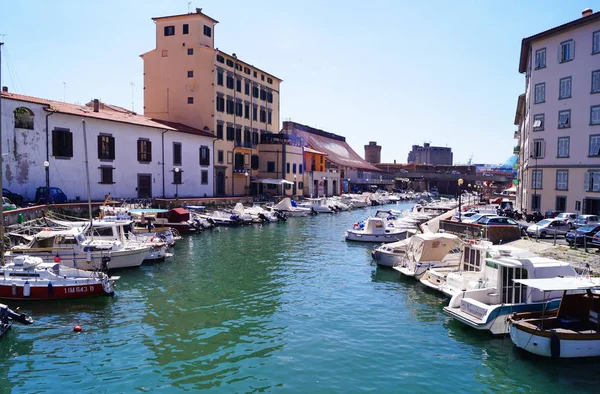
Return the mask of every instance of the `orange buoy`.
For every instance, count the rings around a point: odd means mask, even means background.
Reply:
[[[82,331],[82,327],[78,325],[75,325],[73,330],[75,331],[73,332],[80,332]]]
[[[61,260],[59,256],[57,254],[54,258],[54,262],[59,263],[61,262]]]

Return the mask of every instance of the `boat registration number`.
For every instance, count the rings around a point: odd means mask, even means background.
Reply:
[[[64,290],[65,294],[70,293],[82,293],[93,292],[94,290],[94,286],[76,286],[78,287],[74,287],[64,288]]]
[[[487,311],[486,309],[469,302],[463,299],[462,301],[461,299],[460,310],[462,311],[477,318],[482,319],[485,315]]]

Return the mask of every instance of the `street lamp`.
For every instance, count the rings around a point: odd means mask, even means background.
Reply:
[[[249,173],[247,169],[244,173],[244,175],[246,178],[246,195],[248,195],[249,191]]]
[[[296,196],[297,194],[297,176],[295,173],[293,176],[294,180],[293,191],[293,196]]]
[[[461,219],[461,197],[462,193],[461,191],[461,187],[463,183],[463,179],[461,178],[459,178],[457,182],[458,184],[458,188],[459,206],[459,215],[458,220],[459,222],[463,221]]]
[[[46,187],[48,194],[49,192],[49,168],[50,164],[48,161],[44,161],[43,164],[45,171]]]
[[[173,170],[174,174],[174,182],[176,186],[175,200],[176,199],[178,199],[178,187],[181,182],[181,176],[180,174],[184,171],[177,167],[176,166]]]

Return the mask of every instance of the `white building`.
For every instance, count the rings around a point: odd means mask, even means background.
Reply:
[[[147,198],[204,197],[213,195],[213,172],[212,153],[214,136],[210,130],[200,130],[181,124],[150,119],[119,107],[107,105],[95,100],[84,106],[9,93],[4,87],[1,94],[2,102],[2,128],[3,186],[12,192],[23,195],[25,201],[34,201],[37,186],[59,187],[64,191],[70,201],[87,200],[87,190],[84,139],[84,123],[86,132],[91,192],[92,200],[101,201],[109,192],[113,198]]]

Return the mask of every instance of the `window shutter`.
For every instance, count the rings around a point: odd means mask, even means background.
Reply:
[[[114,137],[110,137],[109,140],[109,153],[110,159],[114,160],[116,155],[115,152],[115,139]]]
[[[66,152],[68,157],[73,157],[73,142],[72,138],[73,134],[71,132],[67,132],[66,135],[66,140],[67,150]]]
[[[137,142],[137,157],[138,161],[141,161],[142,151],[142,142],[143,141],[139,140]]]
[[[572,41],[570,44],[571,47],[570,56],[569,60],[574,59],[575,53],[575,41]]]
[[[541,155],[540,158],[544,158],[545,156],[545,141],[541,141],[540,144]]]
[[[595,53],[599,51],[600,49],[600,33],[596,32],[593,36],[593,53]]]
[[[584,191],[589,191],[589,180],[591,173],[587,172],[586,171],[584,178]]]
[[[100,135],[97,136],[98,153],[98,157],[99,159],[103,159],[102,154],[102,136]]]

